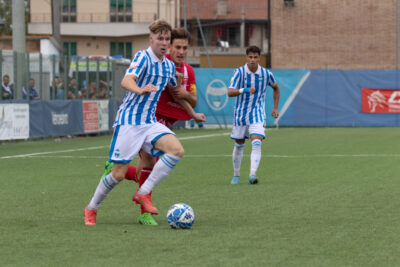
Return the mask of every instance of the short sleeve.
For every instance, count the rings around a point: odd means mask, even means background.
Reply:
[[[239,68],[235,70],[232,78],[230,82],[229,88],[240,89],[239,87],[240,85],[240,78],[241,74]]]
[[[194,93],[196,93],[197,89],[196,87],[195,74],[193,68],[189,65],[187,65],[188,77],[189,92]]]
[[[272,87],[273,86],[276,84],[276,81],[274,76],[273,73],[268,70],[267,69],[269,78],[268,81],[268,85]]]
[[[147,66],[147,59],[144,51],[140,51],[138,52],[137,52],[132,61],[129,67],[126,71],[125,75],[134,75],[137,77],[138,77],[146,70]]]

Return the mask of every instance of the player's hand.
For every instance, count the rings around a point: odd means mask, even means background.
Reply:
[[[271,114],[273,118],[274,117],[275,119],[278,118],[279,114],[277,109],[273,109]]]
[[[250,88],[249,91],[249,93],[254,94],[256,90],[255,88]]]
[[[145,95],[150,93],[155,92],[157,91],[157,87],[156,87],[152,84],[147,84],[147,85],[143,87],[141,91],[141,95]]]
[[[204,114],[202,113],[196,113],[193,115],[193,119],[197,122],[205,122],[206,120],[206,118]]]

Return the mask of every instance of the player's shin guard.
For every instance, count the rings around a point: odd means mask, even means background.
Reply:
[[[243,155],[244,145],[245,144],[241,144],[235,143],[234,148],[232,155],[232,159],[234,172],[234,176],[240,176],[240,168]]]
[[[152,171],[152,169],[150,168],[143,168],[140,173],[139,178],[139,187],[141,187],[145,182],[150,175]],[[142,205],[141,206],[141,214],[147,213],[146,212],[146,211]],[[152,191],[151,193],[150,191],[150,197],[151,195]]]
[[[140,188],[138,191],[141,195],[145,194],[149,194],[157,184],[161,182],[170,172],[176,165],[179,162],[180,158],[172,155],[170,154],[164,154],[164,156],[160,158],[160,159],[155,165],[150,175],[146,181]]]
[[[255,177],[261,158],[261,140],[257,139],[256,139],[252,141],[252,147],[251,158],[250,175],[254,175]]]
[[[88,206],[88,209],[93,210],[97,210],[100,203],[105,199],[108,194],[115,186],[119,184],[119,182],[114,178],[113,178],[111,173],[101,179],[91,200]]]

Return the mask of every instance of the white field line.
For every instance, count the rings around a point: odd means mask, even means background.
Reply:
[[[279,113],[280,113],[278,118],[275,120],[274,125],[279,125],[279,121],[282,116],[283,118],[283,116],[291,104],[294,100],[300,90],[302,86],[308,78],[309,77],[311,72],[309,71],[304,75],[298,84],[295,89],[292,93],[287,100]]]
[[[266,154],[261,156],[264,158],[274,158],[293,159],[298,158],[296,159],[307,158],[381,158],[388,157],[395,158],[400,157],[400,154],[312,154],[306,155],[308,154],[300,155],[278,155]],[[53,155],[35,155],[31,156],[27,156],[25,157],[44,158],[72,158],[93,159],[106,159],[106,156],[83,156]],[[215,158],[232,157],[232,154],[225,154],[203,155],[191,155],[185,154],[183,158]],[[250,157],[250,154],[244,154],[243,157]]]
[[[90,147],[84,148],[72,149],[56,151],[39,152],[37,153],[23,154],[8,156],[4,156],[0,157],[0,159],[22,158],[29,157],[34,157],[44,155],[73,152],[91,150],[101,149],[108,148],[108,146],[97,146],[95,147]],[[185,140],[196,139],[212,137],[228,135],[231,133],[221,133],[219,134],[212,134],[196,136],[192,136],[179,138],[179,140]]]

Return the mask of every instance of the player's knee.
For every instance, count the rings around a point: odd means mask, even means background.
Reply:
[[[184,150],[182,146],[180,145],[181,146],[177,146],[172,149],[171,150],[169,153],[177,157],[182,158],[184,155]]]

